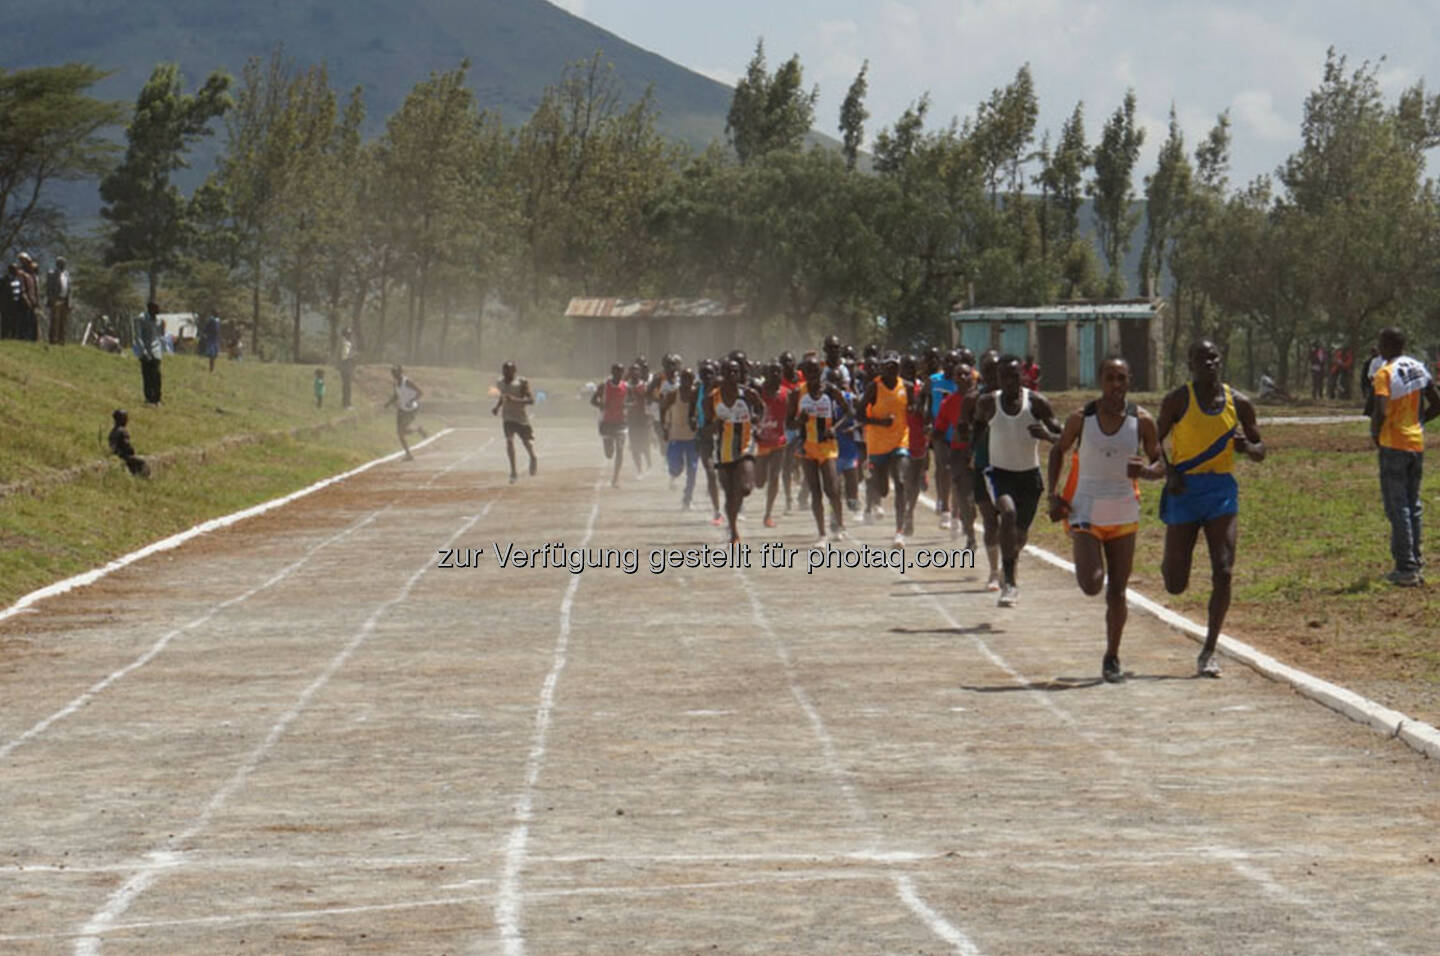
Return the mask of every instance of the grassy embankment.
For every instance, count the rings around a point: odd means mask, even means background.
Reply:
[[[82,571],[195,524],[287,493],[397,449],[392,414],[378,411],[390,393],[388,369],[378,365],[357,370],[352,411],[341,412],[339,372],[328,368],[324,409],[314,407],[313,367],[220,361],[212,375],[202,359],[181,354],[164,359],[164,404],[156,409],[144,406],[138,364],[131,355],[114,356],[75,346],[56,348],[0,341],[0,608],[37,587]],[[470,370],[427,368],[410,372],[425,390],[431,430],[450,415],[477,408],[484,388],[481,377]],[[134,479],[104,445],[116,407],[130,411],[130,433],[138,454],[154,463],[150,480]]]
[[[1264,463],[1239,462],[1236,469],[1241,491],[1240,536],[1232,605],[1224,630],[1281,659],[1434,724],[1440,724],[1440,562],[1432,557],[1428,587],[1399,590],[1382,579],[1391,566],[1388,526],[1380,500],[1375,456],[1365,423],[1337,425],[1281,425],[1261,427],[1270,453]],[[1189,592],[1178,596],[1166,595],[1159,570],[1165,532],[1157,517],[1159,483],[1142,482],[1143,515],[1132,587],[1202,623],[1210,591],[1207,552],[1203,539],[1197,546]],[[1422,488],[1427,552],[1434,556],[1440,540],[1434,516],[1440,512],[1440,482],[1432,463]],[[1032,529],[1031,542],[1068,558],[1072,550],[1061,525],[1053,525],[1041,514]],[[1260,416],[1354,414],[1353,404],[1325,403],[1314,406],[1261,406]],[[1427,439],[1428,464],[1440,460],[1440,434],[1432,427]],[[1058,409],[1077,408],[1082,397],[1057,396]],[[1158,408],[1158,396],[1144,395],[1138,399],[1154,413]]]

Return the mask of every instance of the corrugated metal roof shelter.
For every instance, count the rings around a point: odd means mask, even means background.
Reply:
[[[957,324],[960,342],[978,354],[990,348],[1022,356],[1033,355],[1041,367],[1041,389],[1055,391],[1095,386],[1099,361],[1110,354],[1121,354],[1130,363],[1134,390],[1156,391],[1165,387],[1160,357],[1167,311],[1164,299],[1132,300],[1069,303],[1034,307],[981,307],[952,310],[951,319]]]
[[[692,361],[700,355],[720,355],[754,339],[753,320],[743,303],[698,298],[635,299],[572,297],[564,315],[572,321],[576,344],[572,359],[572,373],[591,376],[606,372],[613,361],[627,362],[637,355],[647,355],[653,368],[658,368],[660,355],[677,351]]]

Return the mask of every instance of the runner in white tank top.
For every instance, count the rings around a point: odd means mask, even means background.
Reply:
[[[1016,568],[1019,555],[1028,538],[1028,531],[1044,489],[1038,458],[1039,440],[1053,441],[1061,432],[1049,402],[1042,394],[1022,387],[1020,375],[1021,361],[1015,354],[1000,357],[998,365],[999,389],[982,395],[976,407],[976,420],[986,426],[988,446],[988,465],[984,474],[999,522],[1002,579],[998,606],[1013,607],[1018,599]]]
[[[1099,368],[1103,395],[1070,416],[1048,459],[1051,520],[1068,519],[1077,581],[1085,594],[1094,596],[1105,587],[1107,647],[1102,663],[1102,678],[1115,684],[1125,679],[1119,660],[1119,648],[1128,612],[1126,592],[1132,567],[1139,514],[1137,478],[1160,479],[1165,475],[1155,422],[1144,409],[1126,401],[1131,371],[1125,359],[1111,356]],[[1068,456],[1072,469],[1062,492],[1060,475]],[[1078,441],[1078,454],[1070,454]]]

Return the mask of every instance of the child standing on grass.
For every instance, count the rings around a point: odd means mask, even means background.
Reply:
[[[315,371],[313,386],[314,395],[317,409],[322,408],[325,389],[324,369],[318,368]]]

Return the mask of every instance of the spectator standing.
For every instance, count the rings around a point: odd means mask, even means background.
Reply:
[[[1373,407],[1373,379],[1375,374],[1384,363],[1384,359],[1380,355],[1378,348],[1372,346],[1370,353],[1362,367],[1361,378],[1361,386],[1365,404],[1364,413],[1367,417],[1371,414]]]
[[[17,261],[7,267],[5,279],[0,291],[0,339],[20,339],[21,316],[23,297],[23,284],[19,274],[20,268]]]
[[[1324,397],[1325,375],[1328,355],[1325,348],[1316,341],[1312,346],[1310,354],[1310,370],[1312,382],[1312,399],[1320,399]]]
[[[1386,577],[1390,583],[1407,588],[1423,584],[1421,544],[1422,505],[1420,495],[1423,458],[1423,424],[1440,414],[1440,392],[1424,363],[1403,354],[1405,338],[1398,328],[1390,327],[1381,331],[1378,344],[1384,363],[1375,374],[1373,408],[1371,414],[1371,438],[1378,450],[1380,484],[1385,514],[1391,525],[1391,551],[1395,567]]]
[[[341,377],[342,396],[341,394],[342,409],[347,409],[351,407],[351,389],[353,373],[356,362],[356,353],[351,329],[347,326],[342,332],[338,365]]]
[[[322,408],[325,391],[325,385],[324,370],[320,368],[316,368],[314,375],[313,390],[317,409]]]
[[[1022,386],[1033,391],[1039,389],[1041,367],[1036,363],[1033,355],[1027,355],[1021,369],[1021,376]]]
[[[209,371],[213,372],[220,349],[221,337],[221,321],[217,314],[212,314],[205,322],[201,338],[201,352],[208,359]]]
[[[1354,364],[1352,351],[1346,346],[1341,345],[1332,350],[1331,357],[1329,394],[1331,398],[1350,399],[1350,374]]]
[[[50,326],[49,342],[53,345],[63,345],[67,339],[72,287],[66,259],[62,257],[57,257],[53,268],[46,275],[46,304],[49,312]]]
[[[22,286],[22,300],[20,332],[19,338],[26,341],[39,341],[39,295],[38,268],[33,258],[26,252],[20,252],[19,257],[19,273]]]
[[[141,365],[143,389],[146,405],[160,405],[162,398],[161,363],[164,351],[162,335],[162,326],[158,317],[160,307],[155,301],[149,301],[144,312],[134,320],[133,333],[134,346]]]

